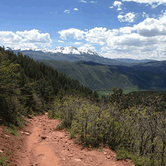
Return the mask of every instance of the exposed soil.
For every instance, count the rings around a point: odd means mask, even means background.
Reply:
[[[0,150],[4,149],[3,150],[2,155],[6,155],[10,152],[9,156],[10,156],[8,164],[10,166],[93,166],[91,165],[98,166],[134,166],[129,159],[121,161],[117,161],[115,157],[116,157],[116,153],[108,148],[102,148],[102,152],[98,149],[83,148],[81,145],[75,144],[73,139],[71,140],[69,136],[69,132],[66,130],[59,131],[54,128],[61,122],[56,119],[48,119],[48,113],[45,113],[45,115],[37,116],[29,120],[32,123],[27,123],[27,125],[18,131],[18,136],[14,136],[3,131],[3,129],[6,127],[0,126]]]

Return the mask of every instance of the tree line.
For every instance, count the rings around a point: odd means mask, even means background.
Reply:
[[[52,102],[55,96],[58,95],[62,97],[66,94],[72,94],[76,93],[83,96],[88,98],[91,100],[98,100],[99,97],[97,92],[92,90],[88,87],[83,87],[85,86],[79,84],[79,81],[75,79],[67,78],[64,73],[60,73],[56,70],[49,66],[44,65],[46,64],[36,62],[31,58],[25,55],[24,57],[22,53],[15,54],[11,51],[5,50],[4,47],[0,47],[0,100],[1,110],[0,115],[1,123],[12,124],[19,125],[23,121],[21,117],[30,114],[35,113],[42,112],[49,109]]]

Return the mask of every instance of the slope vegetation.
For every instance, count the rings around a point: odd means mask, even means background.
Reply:
[[[90,62],[80,61],[82,62],[74,62],[72,63],[68,62],[64,62],[49,60],[36,60],[39,62],[43,62],[46,66],[51,66],[58,71],[66,74],[66,76],[77,79],[82,85],[87,86],[94,90],[111,90],[114,86],[120,87],[123,89],[131,88],[131,89],[135,88],[141,90],[145,89],[154,90],[162,90],[166,89],[166,84],[165,86],[166,78],[166,72],[165,64],[166,62],[156,62],[150,63],[150,62],[130,67],[126,66],[108,65],[104,65],[100,63]]]

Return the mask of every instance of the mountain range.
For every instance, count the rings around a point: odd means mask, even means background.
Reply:
[[[65,61],[70,62],[87,61],[91,61],[102,64],[109,65],[117,65],[130,66],[146,62],[156,61],[155,60],[143,59],[144,60],[130,59],[125,58],[123,59],[114,59],[106,58],[96,52],[89,49],[85,47],[80,47],[76,48],[76,47],[71,46],[69,47],[58,47],[52,50],[44,49],[18,49],[7,47],[6,46],[6,50],[12,51],[17,54],[18,52],[22,52],[24,56],[25,55],[26,55],[34,59],[35,60],[48,60]]]
[[[123,59],[113,59],[105,58],[100,55],[96,52],[93,51],[86,48],[66,47],[58,47],[54,50],[30,49],[12,49],[8,47],[7,49],[15,53],[22,52],[23,54],[28,56],[39,62],[43,62],[45,64],[52,67],[60,72],[64,73],[69,77],[74,78],[79,80],[79,82],[85,86],[89,86],[92,90],[110,90],[115,86],[123,88],[121,89],[134,88],[141,89],[158,90],[165,90],[166,88],[165,81],[166,83],[166,61],[159,61],[146,59],[142,60],[130,59],[125,58]]]

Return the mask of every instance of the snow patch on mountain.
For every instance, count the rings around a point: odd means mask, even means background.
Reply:
[[[96,55],[100,56],[99,55],[97,52],[93,51],[88,48],[84,47],[84,46],[76,48],[77,47],[70,46],[68,47],[56,47],[55,49],[51,50],[44,48],[46,49],[41,49],[35,48],[37,49],[23,48],[18,49],[14,48],[7,47],[4,49],[8,50],[13,51],[11,50],[16,51],[40,51],[46,53],[55,53],[70,54],[75,54],[80,55],[85,54]]]

